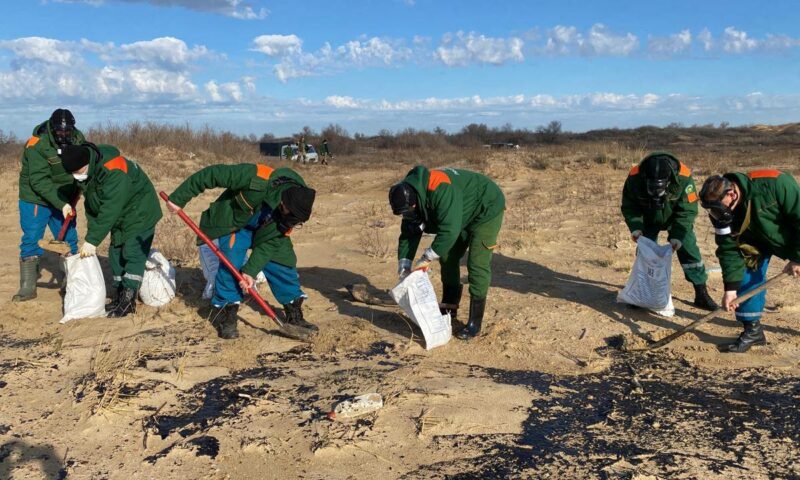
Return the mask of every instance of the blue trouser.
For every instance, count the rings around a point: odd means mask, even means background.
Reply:
[[[306,297],[300,287],[299,274],[296,268],[283,265],[270,261],[262,270],[276,300],[283,305],[290,303],[300,297]],[[248,250],[252,247],[253,231],[246,227],[238,231],[218,239],[219,249],[238,270],[244,265]],[[211,303],[216,307],[221,307],[229,303],[241,302],[243,294],[235,278],[224,265],[220,264],[215,279],[215,292]],[[255,214],[251,219],[247,226],[255,226],[259,224],[259,219],[263,219],[265,213],[269,215],[269,209],[265,208],[262,212]]]
[[[766,291],[763,291],[758,294],[743,302],[739,305],[735,311],[736,319],[742,322],[755,322],[760,320],[766,303]],[[766,282],[766,276],[769,264],[770,257],[767,257],[762,260],[757,269],[753,270],[745,268],[744,278],[740,286],[737,291],[737,295],[740,296],[762,285]]]
[[[64,221],[63,213],[57,208],[19,200],[20,224],[23,233],[20,245],[20,257],[24,258],[43,255],[44,250],[37,244],[45,235],[45,229],[49,227],[54,239],[56,239]],[[69,244],[73,254],[78,252],[78,239],[75,220],[73,219],[70,223],[63,240]]]

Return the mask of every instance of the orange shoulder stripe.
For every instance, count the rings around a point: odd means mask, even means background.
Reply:
[[[121,170],[127,174],[128,170],[127,162],[124,157],[118,156],[104,163],[104,167],[111,171],[112,170]]]
[[[26,148],[29,148],[34,146],[39,142],[40,138],[36,136],[32,136],[27,142],[26,144]]]
[[[680,166],[679,172],[679,176],[682,176],[687,177],[691,175],[691,170],[685,165],[681,162],[679,162]]]
[[[632,167],[629,172],[629,176],[633,176],[638,175],[639,171],[639,165],[636,165]]]
[[[441,183],[452,184],[447,174],[440,170],[431,170],[428,184],[427,189],[430,191],[434,191]]]
[[[770,169],[765,169],[761,170],[756,170],[748,173],[748,177],[751,179],[766,178],[777,178],[782,172],[778,170]]]
[[[266,180],[269,179],[270,175],[273,173],[274,169],[268,166],[260,164],[258,164],[257,167],[257,176],[261,178]]]

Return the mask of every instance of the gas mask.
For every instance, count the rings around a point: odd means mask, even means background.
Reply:
[[[302,185],[288,177],[280,177],[272,182],[273,187],[288,183],[295,185],[283,191],[281,195],[281,204],[272,212],[272,217],[279,231],[285,235],[294,227],[307,221],[310,217],[315,197],[315,190]],[[285,208],[286,213],[282,212]]]
[[[412,208],[401,215],[403,219],[402,226],[405,233],[412,236],[416,236],[424,232],[425,224],[416,208]]]
[[[675,175],[679,165],[675,158],[667,154],[655,154],[646,158],[642,163],[641,169],[645,179],[646,201],[646,205],[649,209],[656,210],[664,209],[668,199],[668,189],[670,185],[672,177]]]
[[[282,213],[279,207],[272,212],[272,218],[276,225],[278,231],[285,235],[295,227],[305,221],[290,212],[287,214]]]
[[[729,206],[724,205],[722,201],[734,188],[731,182],[727,178],[719,176],[713,176],[706,180],[700,192],[701,206],[708,211],[712,224],[717,228],[722,228],[730,226],[734,219],[733,209]],[[718,199],[711,201],[705,199],[711,195],[711,191],[719,191],[711,184],[716,184],[717,187],[721,186],[722,193],[718,195]]]
[[[74,132],[75,118],[69,110],[65,109],[57,109],[52,114],[49,121],[50,125],[56,144],[60,147],[72,144],[72,137]]]

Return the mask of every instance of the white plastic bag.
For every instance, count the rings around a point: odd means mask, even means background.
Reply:
[[[201,267],[206,284],[202,294],[202,299],[210,300],[214,295],[214,289],[215,279],[220,263],[219,259],[213,251],[205,243],[199,247],[200,261]],[[264,272],[260,271],[255,279],[256,285],[267,282]],[[218,245],[217,239],[213,244]]]
[[[61,325],[75,319],[106,316],[105,308],[106,290],[103,274],[97,256],[82,258],[76,254],[67,257],[65,262],[66,274],[66,292],[64,300],[64,316],[60,321]]]
[[[176,295],[176,272],[167,259],[157,249],[152,249],[146,262],[142,283],[139,292],[140,297],[146,305],[154,307],[160,307],[165,305],[171,301]]]
[[[670,244],[660,245],[641,235],[637,242],[637,256],[626,285],[618,295],[617,302],[634,305],[648,309],[660,315],[667,317],[673,316],[675,312],[671,294],[671,282],[672,248]]]
[[[452,335],[451,319],[449,314],[441,315],[435,292],[427,273],[422,270],[415,270],[390,291],[391,296],[400,306],[409,318],[420,327],[428,350],[448,343]]]

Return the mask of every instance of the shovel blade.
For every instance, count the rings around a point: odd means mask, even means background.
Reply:
[[[70,245],[64,241],[50,240],[51,241],[40,240],[38,243],[40,248],[60,255],[64,255],[70,253],[71,249]]]

